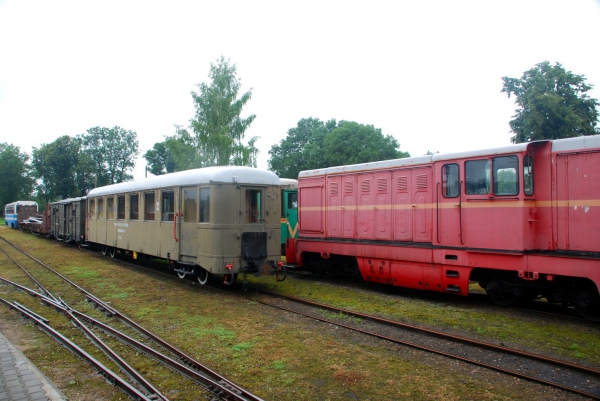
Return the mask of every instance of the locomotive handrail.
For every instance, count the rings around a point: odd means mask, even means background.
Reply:
[[[462,186],[464,182],[462,180],[459,185],[459,222],[460,238],[461,244],[464,245],[463,237],[462,222]]]
[[[440,186],[440,182],[437,183],[436,198],[436,237],[438,244],[440,243],[439,234],[439,222],[440,218],[439,211],[439,198]]]

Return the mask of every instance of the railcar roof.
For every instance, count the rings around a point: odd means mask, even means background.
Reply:
[[[14,201],[16,202],[12,202],[5,205],[5,207],[8,206],[16,205],[31,206],[36,206],[38,205],[37,202],[33,201]]]
[[[82,201],[83,200],[87,198],[85,197],[78,197],[74,198],[69,198],[54,202],[49,203],[51,204],[65,204]]]
[[[443,154],[437,154],[373,162],[303,171],[299,173],[299,177],[307,177],[324,175],[329,174],[335,174],[373,170],[382,170],[392,168],[425,165],[438,161],[471,158],[475,157],[515,153],[525,151],[532,142],[525,142],[523,143],[509,145],[502,147]],[[600,148],[600,135],[595,135],[555,140],[551,141],[553,152],[568,151],[583,149]],[[535,141],[538,142],[549,142],[547,141]]]
[[[255,185],[280,185],[280,180],[278,176],[271,172],[254,168],[239,166],[216,166],[189,170],[173,173],[101,187],[93,189],[86,195],[89,197],[148,190],[174,187],[181,186],[189,186],[207,184],[212,182],[221,183],[235,183]]]

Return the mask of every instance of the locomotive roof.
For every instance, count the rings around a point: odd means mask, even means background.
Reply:
[[[298,181],[295,179],[284,178],[280,178],[281,183],[281,187],[290,188],[298,188]]]
[[[595,135],[591,136],[583,136],[552,141],[552,152],[570,151],[580,149],[585,149],[600,148],[600,135]]]
[[[217,183],[234,183],[260,185],[280,185],[280,180],[278,176],[271,172],[254,168],[239,166],[214,166],[171,173],[138,180],[110,185],[93,189],[86,195],[89,197],[148,190],[182,186],[190,186],[202,184]]]
[[[299,173],[299,177],[305,177],[353,172],[359,172],[367,170],[382,170],[392,168],[425,165],[438,161],[450,160],[521,152],[527,150],[528,146],[535,142],[526,142],[522,143],[509,145],[502,147],[443,154],[437,154],[381,161],[350,165],[325,168],[303,171]],[[569,151],[583,149],[600,148],[600,135],[582,136],[573,138],[561,139],[552,141],[552,152]],[[547,141],[534,141],[537,142],[549,142]]]

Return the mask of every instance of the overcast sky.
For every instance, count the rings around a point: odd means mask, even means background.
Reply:
[[[243,92],[252,89],[252,97],[241,115],[257,114],[245,137],[259,136],[259,168],[267,169],[268,150],[287,136],[287,131],[303,118],[347,120],[374,126],[397,138],[403,150],[416,157],[430,151],[444,153],[508,145],[511,135],[508,123],[515,110],[514,100],[501,92],[503,76],[521,77],[523,72],[546,60],[587,78],[587,83],[596,86],[589,95],[600,99],[600,0],[407,1],[391,0],[216,1],[109,1],[0,0],[0,142],[10,142],[30,154],[32,147],[51,142],[63,135],[76,136],[95,126],[110,127],[119,126],[137,133],[141,151],[133,177],[143,178],[145,162],[141,155],[174,131],[174,124],[187,126],[195,111],[190,93],[202,82],[209,83],[209,67],[222,55],[236,65]]]

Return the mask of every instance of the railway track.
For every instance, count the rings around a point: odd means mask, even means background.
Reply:
[[[405,289],[404,294],[416,294],[413,296],[423,299],[443,299],[445,302],[449,296],[454,304],[465,303],[475,305],[487,305],[495,308],[516,310],[559,319],[566,319],[583,322],[592,322],[578,315],[576,311],[572,307],[566,308],[560,305],[550,303],[542,301],[533,301],[520,303],[513,306],[500,306],[492,302],[487,295],[477,292],[470,292],[468,297],[462,297],[458,298],[454,295],[443,294],[418,290],[413,293],[411,289]],[[398,293],[398,287],[371,283],[367,283],[361,279],[345,276],[342,280],[343,285],[351,285],[358,289],[364,289],[366,285],[374,285],[378,292],[394,295]],[[288,270],[286,275],[291,276],[304,280],[312,280],[313,276],[309,273]]]
[[[505,346],[477,340],[419,326],[400,322],[311,301],[304,299],[266,291],[255,291],[260,296],[252,296],[238,292],[237,295],[264,305],[326,323],[393,343],[450,358],[519,378],[566,391],[596,400],[600,400],[600,369],[581,365]],[[278,302],[266,301],[265,297],[276,298]]]
[[[456,338],[452,341],[431,331],[425,335],[417,334],[422,338],[430,338],[419,343],[418,339],[414,339],[413,332],[418,332],[420,328],[416,327],[402,327],[403,332],[393,331],[399,328],[390,328],[394,322],[380,321],[374,317],[345,310],[317,304],[309,307],[316,308],[312,312],[292,307],[288,308],[290,313],[299,313],[311,319],[315,319],[331,325],[366,335],[374,336],[382,340],[451,358],[475,365],[482,368],[490,369],[504,374],[556,388],[593,399],[600,399],[600,394],[597,390],[600,376],[598,371],[575,365],[571,366],[566,365],[560,366],[560,361],[536,361],[534,357],[520,354],[518,350],[514,353],[502,345],[484,345],[471,344],[471,351],[465,350],[464,342],[469,343],[469,339]],[[236,293],[236,295],[267,306],[285,310],[281,302],[296,303],[301,302],[306,305],[306,300],[294,299],[284,300],[285,296],[278,294],[262,294],[263,299],[266,296],[279,298],[276,303],[242,293]],[[106,308],[106,313],[112,314],[111,306],[98,303],[100,308]],[[379,325],[379,328],[365,327],[365,321],[369,321],[374,325]],[[482,357],[475,358],[462,356],[461,352],[467,355],[478,354]],[[442,345],[436,347],[431,346],[431,338]],[[92,298],[88,298],[93,303],[97,302]],[[533,373],[525,373],[526,368]],[[161,274],[167,274],[162,271],[157,271]],[[492,363],[498,361],[502,364]],[[328,314],[329,318],[323,316]]]
[[[1,247],[0,250],[32,280],[39,289],[39,292],[25,286],[0,277],[0,281],[39,299],[42,303],[63,313],[99,348],[104,352],[107,356],[129,380],[124,379],[81,347],[50,326],[47,319],[16,302],[11,303],[5,299],[0,299],[3,304],[31,320],[41,329],[76,355],[88,362],[112,384],[119,387],[129,398],[143,400],[167,400],[166,396],[128,364],[125,360],[99,337],[91,328],[97,329],[142,354],[159,362],[164,366],[194,381],[212,394],[213,399],[251,401],[257,401],[262,399],[237,385],[151,332],[131,319],[50,267],[3,238],[0,238],[14,249],[68,284],[85,298],[89,302],[108,316],[116,318],[154,344],[156,348],[150,346],[91,316],[72,308],[60,297],[56,296],[50,291],[25,267]],[[134,381],[135,387],[129,383]]]
[[[271,302],[243,291],[224,290],[213,286],[216,291],[224,291],[264,305],[319,321],[399,345],[442,356],[518,378],[565,391],[595,400],[600,400],[600,370],[504,346],[475,340],[421,327],[335,307],[281,294],[265,291],[256,291],[257,294],[277,298],[278,302]],[[526,309],[527,312],[539,313],[556,317],[564,317],[551,313]],[[363,328],[365,320],[371,322],[368,329]],[[577,321],[588,322],[578,317],[574,317]],[[290,306],[282,305],[281,299]],[[162,274],[167,274],[160,270],[154,270]],[[303,308],[297,308],[297,304],[302,304]]]

